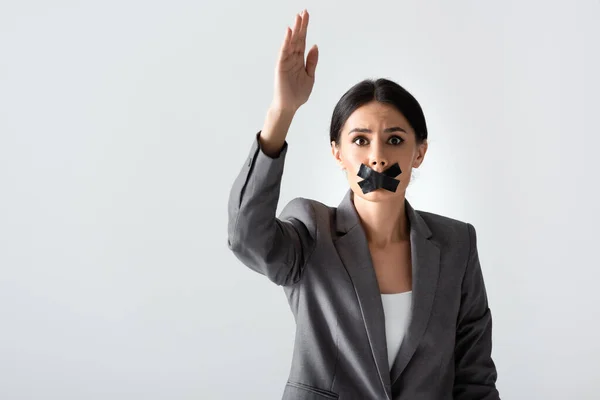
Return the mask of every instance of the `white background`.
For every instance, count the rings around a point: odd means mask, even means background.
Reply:
[[[297,114],[291,128],[279,210],[293,197],[310,197],[337,207],[348,186],[331,155],[328,136],[331,113],[341,94],[363,78],[387,77],[406,87],[422,104],[429,127],[429,150],[406,195],[414,207],[472,223],[477,230],[480,257],[494,319],[494,357],[498,370],[498,389],[504,399],[600,399],[600,338],[598,229],[600,225],[598,109],[600,105],[600,3],[596,1],[357,1],[353,2],[213,1],[2,1],[0,5],[0,399],[280,399],[291,364],[294,322],[282,289],[240,263],[227,248],[227,197],[271,102],[275,61],[285,30],[304,7],[311,13],[307,45],[319,44],[320,56],[313,95]]]

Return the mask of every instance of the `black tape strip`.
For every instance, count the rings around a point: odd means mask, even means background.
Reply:
[[[364,179],[358,183],[364,194],[366,194],[377,189],[382,188],[392,192],[395,192],[400,181],[394,178],[402,172],[397,162],[381,173],[374,170],[364,164],[361,164],[357,175]]]

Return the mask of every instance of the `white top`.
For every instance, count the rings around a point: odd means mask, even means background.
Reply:
[[[389,366],[390,370],[400,347],[411,318],[412,291],[389,294],[381,294],[385,317],[385,327],[387,342],[387,346]]]

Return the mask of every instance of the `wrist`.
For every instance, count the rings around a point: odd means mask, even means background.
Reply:
[[[274,103],[273,103],[269,106],[268,113],[274,115],[274,116],[289,117],[293,117],[298,109],[292,107],[284,106]]]

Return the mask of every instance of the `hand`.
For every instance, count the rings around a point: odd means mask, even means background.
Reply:
[[[309,14],[305,9],[301,14],[297,14],[293,30],[287,27],[285,37],[280,50],[275,72],[274,97],[271,107],[283,110],[289,110],[294,112],[303,104],[307,101],[311,93],[314,84],[316,67],[318,60],[318,48],[316,44],[309,50],[305,64],[304,57],[306,41],[307,28],[309,20]]]

